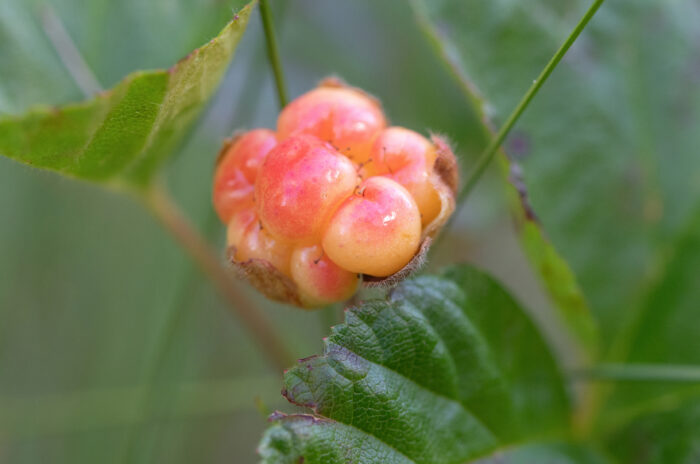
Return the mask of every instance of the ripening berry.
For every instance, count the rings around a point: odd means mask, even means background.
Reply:
[[[354,194],[341,205],[331,219],[323,235],[323,249],[332,261],[341,267],[353,272],[380,277],[388,276],[402,269],[416,253],[420,244],[421,234],[421,219],[416,203],[408,191],[398,183],[385,177],[371,177],[362,183]]]
[[[277,127],[279,140],[283,140],[291,135],[301,133],[310,134],[330,143],[339,151],[356,163],[361,163],[367,160],[372,143],[378,132],[386,126],[386,121],[381,108],[376,100],[359,90],[335,82],[327,85],[323,85],[297,98],[283,109],[279,116]]]
[[[253,259],[265,260],[271,264],[279,271],[288,276],[290,275],[290,268],[289,268],[292,249],[291,245],[277,240],[269,235],[261,226],[258,221],[249,225],[245,230],[239,243],[229,243],[229,246],[235,247],[236,251],[234,256],[237,261],[244,262]]]
[[[266,231],[278,239],[290,242],[311,244],[318,241],[324,224],[340,203],[352,193],[358,182],[358,178],[355,166],[347,158],[336,151],[328,144],[313,136],[305,135],[296,135],[281,141],[267,156],[260,170],[255,190],[256,205],[259,216]]]
[[[358,286],[359,278],[357,274],[343,269],[331,261],[318,244],[295,249],[291,257],[291,275],[294,282],[298,285],[304,306],[318,306],[345,300],[354,294]]]
[[[380,175],[388,177],[396,181],[406,188],[416,201],[422,217],[422,222],[424,226],[434,220],[441,210],[441,201],[431,179],[437,154],[433,144],[423,136],[413,131],[400,127],[390,127],[380,133],[372,147],[370,159],[363,167],[362,176],[373,176]]]
[[[255,129],[235,138],[224,154],[216,169],[213,188],[213,201],[215,209],[222,222],[227,223],[235,211],[251,206],[256,178],[259,167],[267,154],[277,143],[276,137],[273,131],[265,129]]]
[[[362,281],[367,286],[392,285],[415,269],[435,236],[454,210],[459,177],[456,160],[446,141],[434,135],[430,141],[416,132],[399,127],[387,127],[379,102],[363,92],[328,79],[318,87],[294,100],[279,114],[277,130],[257,129],[237,137],[225,148],[215,173],[213,192],[214,207],[227,228],[228,253],[239,273],[270,298],[304,307],[316,307],[350,298]]]

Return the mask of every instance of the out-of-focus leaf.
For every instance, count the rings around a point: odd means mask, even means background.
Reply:
[[[507,148],[522,164],[530,199],[553,242],[570,263],[601,326],[603,339],[608,345],[642,295],[666,241],[678,231],[700,197],[700,160],[696,155],[700,140],[700,74],[696,71],[700,47],[696,25],[700,12],[697,2],[685,0],[671,3],[654,0],[628,0],[605,3],[522,117]],[[454,66],[474,84],[488,103],[488,115],[498,123],[504,120],[590,3],[584,0],[556,1],[547,0],[528,4],[503,0],[488,2],[439,0],[419,3],[421,13],[431,21]]]
[[[697,336],[700,325],[700,241],[700,207],[676,240],[670,243],[669,254],[661,268],[658,280],[644,299],[631,331],[632,337],[626,361],[643,363],[700,364],[700,341]]]
[[[263,440],[260,451],[266,462],[296,462],[303,457],[304,463],[376,462],[459,463],[470,462],[507,444],[546,437],[565,426],[568,415],[568,401],[552,356],[536,329],[515,301],[491,278],[471,268],[461,267],[449,271],[444,278],[423,277],[405,283],[395,289],[387,301],[370,301],[347,311],[345,323],[335,327],[325,342],[324,354],[302,360],[285,374],[284,394],[290,402],[313,409],[314,415],[280,415]]]
[[[519,164],[510,160],[502,150],[498,159],[505,181],[505,188],[511,204],[511,209],[523,248],[566,324],[589,354],[596,353],[598,342],[598,330],[578,282],[565,259],[560,255],[548,238],[530,202],[528,190],[522,177],[522,171]],[[415,0],[413,4],[422,27],[426,34],[459,82],[473,109],[479,116],[487,137],[482,139],[482,152],[486,147],[489,140],[495,133],[492,123],[489,119],[489,104],[466,74],[453,43],[442,35],[441,29],[445,24],[439,15],[431,17],[427,8],[420,0]],[[519,143],[528,143],[521,139]]]
[[[0,118],[0,154],[33,166],[53,170],[69,176],[100,182],[125,182],[141,185],[147,184],[160,165],[173,151],[215,90],[233,55],[237,44],[245,29],[253,2],[240,11],[218,36],[167,70],[134,72],[112,89],[84,103],[66,105],[58,108],[39,108],[21,116]]]
[[[665,366],[670,365],[689,366],[700,372],[700,341],[697,336],[700,325],[700,282],[697,277],[700,266],[700,208],[676,239],[669,244],[669,253],[665,258],[656,282],[645,297],[631,326],[622,342],[619,356],[633,367],[637,364]],[[693,462],[700,457],[700,381],[675,382],[671,379],[647,377],[638,381],[627,381],[614,385],[608,403],[598,423],[602,427],[620,428],[610,441],[621,441],[626,447],[617,449],[624,450],[629,462],[642,463]]]
[[[637,418],[626,428],[610,439],[610,448],[621,462],[638,464],[695,463],[700,461],[700,404],[696,397],[694,401],[669,404],[659,410],[647,415]]]
[[[0,115],[18,115],[38,104],[59,105],[79,100],[84,96],[72,75],[71,63],[62,61],[61,54],[72,44],[87,66],[86,72],[91,74],[102,87],[111,88],[131,72],[141,69],[167,68],[186,54],[212,38],[232,16],[232,12],[245,6],[245,0],[153,0],[146,2],[139,0],[89,0],[3,0],[0,4],[0,82]],[[52,34],[58,28],[65,31],[63,38]]]
[[[488,457],[476,461],[476,464],[579,464],[603,464],[609,461],[590,449],[565,443],[545,442],[546,443],[525,444],[512,447],[499,451]]]
[[[700,6],[693,1],[628,0],[605,3],[523,116],[506,148],[523,167],[523,189],[553,241],[571,264],[601,325],[603,349],[614,347],[609,356],[617,362],[698,365],[700,349],[696,335],[700,320],[697,270],[700,266],[699,225],[696,208],[700,200],[700,158],[696,157],[700,139],[700,73],[696,72],[700,48],[697,26]],[[563,2],[545,0],[526,5],[505,0],[486,2],[435,1],[416,3],[456,74],[462,77],[471,99],[481,94],[488,103],[487,114],[497,122],[503,121],[590,2],[574,0]],[[679,395],[687,395],[687,385],[643,379],[626,381],[604,390],[597,424],[608,431],[634,422],[660,406],[677,403]],[[529,253],[540,265],[547,261],[547,253],[530,242]],[[697,434],[696,426],[674,431],[679,444]],[[649,446],[648,462],[680,462],[665,459]],[[637,425],[631,425],[627,435],[639,438]],[[690,424],[680,413],[675,424]]]

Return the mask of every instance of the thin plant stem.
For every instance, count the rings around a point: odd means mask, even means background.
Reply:
[[[700,370],[697,366],[685,365],[629,364],[604,363],[596,365],[590,368],[571,372],[569,376],[573,381],[585,382],[582,394],[572,417],[574,435],[584,439],[589,437],[596,418],[603,405],[612,385],[624,382],[633,382],[637,385],[641,382],[660,382],[682,384],[688,384],[693,388],[700,387]],[[669,398],[662,401],[666,402],[674,398]]]
[[[457,196],[458,205],[462,205],[500,149],[505,138],[559,63],[591,19],[602,5],[605,0],[594,0],[586,12],[564,42],[558,49],[507,119],[495,136],[491,136],[492,132],[487,122],[485,127],[489,142]],[[601,405],[601,392],[599,386],[595,383],[587,383],[579,396],[579,400],[573,415],[573,422],[575,433],[579,436],[586,436]],[[427,18],[423,15],[418,15],[418,19],[427,32],[430,40],[448,64],[450,72],[454,75],[462,86],[467,96],[474,107],[480,110],[482,118],[485,117],[483,104],[477,95],[476,89],[471,86],[456,63],[449,57],[449,53],[441,46],[439,37],[428,27]],[[452,216],[450,223],[454,221],[456,215]],[[445,237],[444,232],[438,240]],[[436,242],[433,247],[438,247]]]
[[[285,84],[283,71],[277,45],[273,19],[268,0],[261,0],[259,1],[262,22],[266,40],[267,53],[270,64],[273,70],[278,96],[279,103],[281,108],[285,107],[287,103],[287,94]]]
[[[293,364],[293,359],[282,343],[281,339],[259,309],[245,297],[202,236],[192,226],[168,194],[160,185],[139,196],[149,209],[187,252],[220,292],[230,308],[257,342],[262,352],[278,372]],[[57,14],[51,7],[47,6],[40,12],[44,31],[54,47],[60,59],[84,95],[89,98],[103,89],[77,48]],[[153,353],[146,363],[145,388],[140,392],[133,413],[138,420],[148,421],[152,414],[154,395],[153,385],[173,340],[184,305],[176,303],[167,313],[162,327],[158,334]],[[261,7],[267,41],[268,53],[275,72],[281,106],[287,104],[281,67],[278,58],[271,17],[267,3],[263,0]],[[125,441],[125,463],[134,460],[137,441],[136,427],[132,427]],[[183,285],[190,285],[192,279],[185,275]],[[182,289],[177,295],[185,295]]]
[[[609,381],[622,382],[626,381],[643,382],[663,382],[696,383],[700,386],[700,367],[689,365],[670,365],[648,364],[619,364],[612,363],[608,364],[600,364],[584,370],[574,372],[572,377],[586,381]]]
[[[91,97],[100,92],[102,88],[99,82],[68,33],[60,18],[55,11],[50,5],[45,5],[41,11],[41,20],[43,29],[53,46],[60,59],[72,77],[75,83],[86,97]]]
[[[156,389],[155,384],[174,342],[177,338],[178,331],[182,326],[181,318],[186,313],[190,302],[188,297],[199,283],[203,277],[192,264],[187,269],[178,287],[174,301],[165,316],[163,325],[150,362],[146,364],[145,375],[145,391],[136,406],[136,413],[142,422],[147,423],[152,417],[179,407],[176,396],[162,394],[162,390]],[[125,441],[126,456],[121,462],[133,462],[139,458],[137,451],[144,448],[147,437],[153,447],[158,439],[159,431],[132,427]],[[252,85],[252,81],[261,73],[258,65],[249,67],[245,81],[244,88],[254,88],[252,92],[245,92],[239,101],[238,107],[242,109],[243,114],[249,115],[260,96],[260,87]],[[205,238],[210,237],[213,231],[220,227],[218,219],[213,209],[209,208],[208,216],[203,230]]]
[[[293,358],[289,355],[272,327],[259,310],[244,297],[201,235],[194,229],[172,201],[167,193],[159,187],[151,190],[145,197],[147,206],[161,221],[169,232],[173,234],[178,242],[189,253],[220,292],[230,307],[258,342],[263,352],[279,372],[293,363]],[[47,6],[42,11],[42,21],[45,33],[55,48],[57,53],[78,86],[88,98],[102,89],[94,74],[78,50],[57,14],[51,7]],[[263,21],[271,26],[271,20],[265,4],[263,17],[268,19]],[[281,69],[278,62],[279,73],[281,79]],[[285,89],[281,88],[281,97]]]
[[[154,187],[144,195],[145,202],[149,209],[187,252],[216,287],[230,308],[256,341],[263,353],[275,368],[280,371],[289,366],[293,363],[293,359],[284,346],[280,337],[260,309],[245,297],[239,286],[222,264],[205,240],[193,227],[167,193],[162,187]]]
[[[458,204],[462,204],[495,156],[503,141],[522,114],[569,49],[605,0],[595,0],[565,41],[556,52],[539,75],[533,82],[529,89],[498,132],[483,152],[458,195]]]

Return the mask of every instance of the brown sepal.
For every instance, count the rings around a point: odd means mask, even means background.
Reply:
[[[265,260],[257,259],[252,259],[245,261],[237,261],[235,258],[235,247],[231,246],[227,251],[228,257],[238,277],[245,279],[261,292],[269,298],[277,301],[303,307],[302,302],[297,285],[287,276],[274,267],[272,264]]]
[[[459,178],[459,168],[455,157],[447,142],[442,137],[432,134],[431,139],[433,143],[437,154],[430,180],[440,199],[441,205],[441,210],[435,219],[424,227],[423,233],[423,237],[429,237],[433,238],[436,236],[453,213],[456,207],[456,196],[458,188]]]
[[[448,143],[443,137],[436,134],[431,134],[431,138],[437,153],[437,157],[434,166],[434,171],[440,178],[445,185],[452,191],[453,195],[457,195],[459,186],[459,167],[455,156]]]
[[[367,275],[363,275],[363,285],[368,288],[389,288],[393,287],[419,270],[425,263],[428,250],[432,241],[431,237],[425,237],[422,241],[417,252],[414,256],[402,269],[391,275],[386,277],[378,277]]]

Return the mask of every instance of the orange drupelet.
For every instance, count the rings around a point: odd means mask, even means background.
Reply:
[[[407,190],[395,181],[385,177],[378,176],[367,179],[360,185],[355,194],[349,197],[336,211],[323,235],[323,249],[333,261],[343,268],[355,272],[380,277],[388,276],[402,269],[416,253],[420,244],[421,234],[421,220],[416,202]]]
[[[259,222],[254,222],[247,227],[243,233],[240,242],[234,245],[236,249],[234,257],[237,261],[245,262],[253,259],[264,260],[268,262],[285,275],[290,276],[290,261],[292,250],[292,246],[276,239],[269,235],[262,227]]]
[[[292,253],[291,262],[291,276],[301,291],[303,303],[308,306],[317,306],[345,300],[354,294],[359,284],[359,278],[358,274],[348,271],[335,264],[324,252],[319,244],[298,248]]]
[[[362,163],[368,159],[373,140],[386,123],[382,109],[377,101],[360,90],[341,85],[334,81],[326,81],[326,83],[290,102],[279,115],[277,127],[279,140],[283,140],[292,135],[302,133],[313,135],[331,144],[340,152],[356,163]]]
[[[421,135],[411,130],[400,127],[390,127],[380,133],[373,145],[369,162],[364,165],[361,174],[367,176],[375,176],[380,175],[388,177],[403,185],[415,199],[422,217],[422,224],[425,225],[433,221],[440,211],[441,207],[441,202],[432,182],[433,166],[438,155],[432,143]]]
[[[250,225],[259,221],[255,208],[251,204],[251,207],[242,209],[233,213],[228,223],[227,230],[227,242],[229,246],[237,246],[241,241],[246,231]]]
[[[222,222],[227,223],[235,211],[252,205],[254,188],[258,170],[260,165],[271,149],[278,143],[274,132],[267,129],[255,129],[234,138],[228,148],[223,154],[215,172],[213,190],[213,201],[214,207]]]
[[[257,211],[263,224],[270,234],[282,240],[294,243],[311,243],[318,242],[323,226],[338,205],[353,192],[358,182],[358,178],[355,167],[347,158],[336,151],[327,143],[313,136],[302,134],[290,137],[280,142],[278,146],[269,153],[260,170],[255,189]]]

